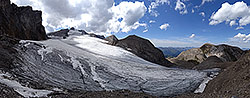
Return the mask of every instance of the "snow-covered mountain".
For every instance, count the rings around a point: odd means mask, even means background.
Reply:
[[[18,51],[18,55],[14,64],[17,68],[12,69],[13,74],[6,75],[9,77],[14,77],[18,80],[10,80],[0,81],[0,83],[6,84],[6,81],[12,81],[18,85],[17,81],[23,84],[32,85],[28,82],[35,82],[40,83],[43,85],[50,85],[45,87],[45,92],[53,92],[54,88],[59,88],[63,90],[76,90],[99,91],[121,90],[124,89],[136,92],[143,92],[157,96],[170,96],[180,94],[187,92],[192,92],[197,89],[203,80],[207,77],[207,73],[193,70],[178,69],[165,67],[146,61],[143,59],[138,57],[130,52],[119,47],[108,45],[107,41],[87,35],[79,35],[80,32],[71,30],[69,32],[70,36],[65,39],[51,39],[43,41],[35,41],[23,40],[14,48]],[[18,90],[20,94],[24,95],[23,87],[10,86]],[[44,95],[43,93],[39,95]],[[7,74],[2,73],[3,75]]]

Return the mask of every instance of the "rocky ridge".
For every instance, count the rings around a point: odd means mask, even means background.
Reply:
[[[194,60],[200,63],[204,61],[207,58],[211,56],[216,56],[221,59],[221,60],[225,62],[236,61],[244,54],[244,51],[237,47],[235,47],[223,44],[221,45],[204,44],[204,45],[199,48],[194,48],[183,52],[175,58],[175,59],[187,61],[190,60]]]
[[[165,59],[163,52],[159,49],[154,46],[149,40],[139,37],[135,35],[131,35],[123,39],[118,40],[114,35],[110,36],[105,39],[108,40],[111,45],[117,46],[122,48],[133,53],[138,56],[146,60],[160,65],[167,66],[173,66],[174,64]]]
[[[225,62],[234,62],[238,60],[241,56],[245,54],[245,51],[240,49],[240,48],[223,44],[219,45],[205,44],[199,48],[195,48],[191,49],[188,50],[183,52],[176,57],[174,58],[169,58],[167,59],[178,66],[176,67],[186,68],[201,67],[197,64],[203,65],[203,67],[205,68],[209,68],[208,65],[212,65],[216,63],[217,63],[218,60],[221,61],[224,63]],[[209,58],[210,58],[208,61],[205,61]],[[213,58],[214,55],[216,58]],[[204,67],[206,65],[208,66],[206,67]],[[211,60],[212,58],[214,59],[213,60]],[[213,57],[211,58],[209,57]],[[186,65],[185,63],[186,61]],[[205,64],[206,62],[207,64]],[[193,63],[190,63],[191,62]]]

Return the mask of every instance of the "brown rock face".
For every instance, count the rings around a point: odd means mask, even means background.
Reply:
[[[117,46],[121,47],[127,50],[144,59],[151,62],[161,65],[166,66],[171,66],[175,64],[173,64],[166,59],[165,58],[163,52],[159,49],[155,47],[154,46],[150,41],[142,38],[135,35],[131,35],[127,37],[127,38],[119,40],[116,45]]]
[[[10,0],[0,0],[0,35],[6,35],[14,37],[19,39],[28,40],[43,40],[47,39],[46,32],[45,34],[45,29],[42,24],[42,16],[41,18],[42,12],[40,11],[34,11],[33,12],[32,7],[28,6],[24,7],[18,7],[17,5],[13,4],[10,3]]]

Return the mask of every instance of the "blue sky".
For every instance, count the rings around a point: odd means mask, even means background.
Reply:
[[[129,35],[137,35],[148,39],[154,43],[157,47],[198,47],[205,43],[220,44],[228,44],[244,48],[250,48],[250,6],[250,0],[10,0],[20,6],[29,5],[33,7],[33,9],[43,11],[42,18],[43,16],[43,24],[45,27],[47,32],[52,32],[62,28],[68,28],[73,27],[85,30],[91,33],[102,34],[107,36],[113,34],[119,38],[123,38]]]
[[[148,32],[142,33],[146,29],[143,27],[141,27],[136,30],[133,30],[127,33],[116,33],[115,35],[121,38],[125,37],[132,34],[138,35],[147,38],[152,39],[156,39],[161,41],[172,41],[187,42],[191,43],[186,46],[192,46],[196,47],[201,45],[204,43],[211,43],[218,44],[225,43],[243,47],[248,47],[250,43],[242,42],[243,44],[236,42],[231,42],[230,38],[232,38],[239,33],[245,34],[249,34],[250,30],[249,25],[244,26],[244,29],[236,30],[237,26],[236,25],[232,26],[229,25],[225,22],[215,25],[209,25],[209,20],[212,14],[220,9],[223,3],[228,2],[229,4],[233,4],[240,1],[236,0],[214,0],[210,2],[207,2],[201,6],[202,0],[191,0],[184,2],[186,6],[188,13],[186,14],[181,14],[177,11],[175,9],[176,4],[176,0],[170,0],[170,4],[163,4],[159,6],[155,9],[159,14],[158,18],[149,14],[151,13],[146,13],[143,18],[139,20],[148,24]],[[162,30],[158,27],[167,22],[170,26],[166,30]],[[174,46],[183,45],[178,43],[175,45],[171,45],[167,42],[157,46]],[[151,2],[146,0],[144,1],[147,8],[150,6]],[[250,5],[250,0],[242,0],[248,5]],[[196,34],[194,38],[189,38],[192,34]],[[205,13],[205,16],[200,15],[201,11]],[[154,20],[156,23],[149,23],[150,20]],[[116,0],[117,3],[121,2],[121,0]],[[195,11],[192,14],[192,8]],[[131,0],[133,2],[137,0]],[[181,47],[183,46],[178,46]]]

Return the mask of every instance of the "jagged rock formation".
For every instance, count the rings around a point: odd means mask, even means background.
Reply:
[[[190,60],[194,60],[200,63],[204,61],[206,59],[211,56],[216,56],[221,59],[221,60],[225,62],[236,61],[244,54],[244,51],[237,47],[235,47],[227,45],[221,44],[223,45],[215,45],[209,44],[205,44],[199,48],[196,48],[188,50],[183,52],[179,55],[175,59],[187,61]]]
[[[15,38],[27,40],[43,40],[47,39],[47,38],[44,27],[43,28],[42,21],[42,16],[41,18],[42,12],[40,11],[34,11],[33,12],[32,7],[28,6],[24,7],[17,7],[17,5],[13,4],[10,3],[10,0],[0,0],[0,35],[6,35],[11,36]]]
[[[164,55],[161,50],[155,47],[149,40],[139,37],[135,35],[131,35],[127,37],[118,41],[116,45],[117,46],[124,48],[124,49],[129,51],[142,58],[148,61],[165,66],[171,66],[175,65],[173,64],[167,60],[165,59]]]

